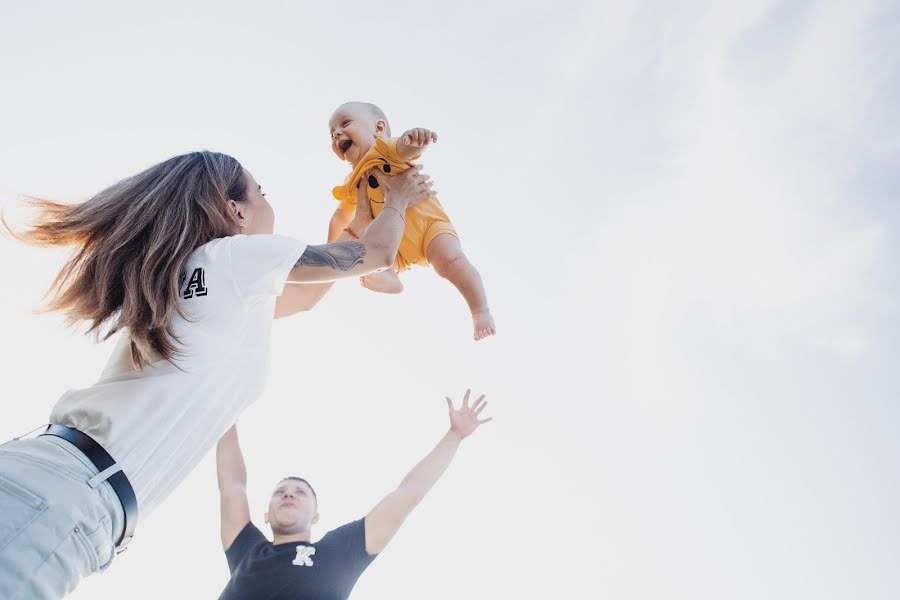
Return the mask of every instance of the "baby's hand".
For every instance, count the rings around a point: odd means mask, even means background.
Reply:
[[[437,141],[437,133],[423,128],[413,128],[403,133],[400,139],[400,142],[409,146],[420,148],[425,148],[431,143]]]

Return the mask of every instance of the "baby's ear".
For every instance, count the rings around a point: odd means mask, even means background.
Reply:
[[[387,125],[386,121],[382,119],[378,119],[375,124],[375,137],[384,137],[386,133],[387,129]]]

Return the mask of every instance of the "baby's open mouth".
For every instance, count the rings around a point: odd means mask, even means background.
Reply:
[[[351,146],[353,142],[352,141],[352,140],[347,139],[349,140],[344,140],[339,143],[339,147],[342,153],[346,153],[347,151]]]

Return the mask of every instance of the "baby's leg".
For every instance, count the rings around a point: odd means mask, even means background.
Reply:
[[[381,293],[396,294],[402,292],[404,287],[398,276],[398,265],[395,259],[394,265],[388,269],[361,277],[360,281],[363,286],[370,290]]]
[[[460,291],[467,303],[472,314],[474,326],[474,337],[476,341],[495,334],[496,328],[488,306],[486,296],[480,275],[476,269],[468,260],[461,248],[459,240],[453,235],[445,233],[437,236],[433,239],[426,249],[426,258],[438,274],[449,281]]]

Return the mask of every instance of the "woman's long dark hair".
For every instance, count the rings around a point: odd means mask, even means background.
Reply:
[[[227,200],[246,200],[247,185],[242,167],[236,159],[225,154],[202,151],[173,157],[109,187],[81,204],[69,205],[42,199],[30,199],[29,203],[38,210],[38,217],[25,232],[12,232],[18,239],[40,246],[74,246],[74,253],[55,278],[48,293],[48,310],[63,311],[70,323],[86,322],[98,338],[105,339],[125,327],[130,332],[132,361],[139,370],[158,357],[171,361],[179,352],[172,328],[172,310],[183,314],[179,301],[180,276],[192,251],[211,240],[233,234],[236,228],[227,211]]]

